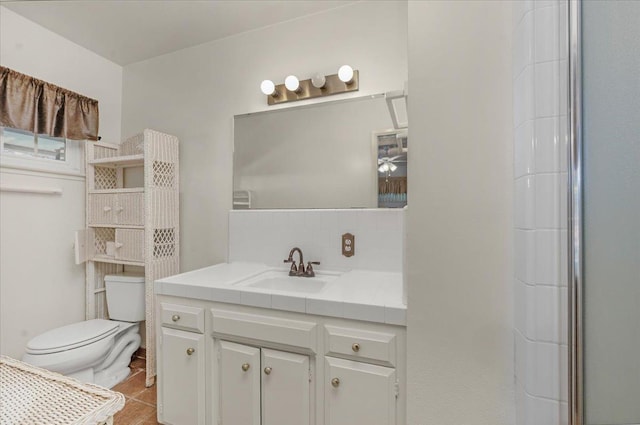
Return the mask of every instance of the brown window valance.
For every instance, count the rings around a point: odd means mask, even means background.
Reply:
[[[75,140],[98,140],[99,115],[98,110],[98,101],[54,85],[17,72],[5,67],[0,66],[0,126],[19,129],[39,134],[44,134],[54,137],[62,137]]]

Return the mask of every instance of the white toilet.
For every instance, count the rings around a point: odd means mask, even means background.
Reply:
[[[144,278],[141,274],[123,273],[105,276],[105,282],[109,315],[112,320],[94,319],[76,323],[50,330],[32,339],[28,343],[22,360],[27,363],[66,375],[87,382],[110,388],[122,381],[128,376],[130,371],[128,367],[133,354],[140,346],[139,322],[145,320],[145,291]]]

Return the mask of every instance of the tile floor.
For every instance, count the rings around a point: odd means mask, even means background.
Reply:
[[[114,425],[153,425],[158,424],[157,420],[156,405],[156,385],[149,388],[145,388],[145,365],[144,352],[139,352],[130,365],[131,373],[129,377],[124,381],[112,388],[112,390],[120,392],[125,396],[126,402],[124,408],[114,416]]]

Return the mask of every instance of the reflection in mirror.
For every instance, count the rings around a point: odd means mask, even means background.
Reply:
[[[378,180],[378,207],[385,208],[393,208],[404,207],[407,203],[407,168],[408,134],[406,129],[374,133],[378,151],[377,156],[378,171],[379,175]]]
[[[287,108],[234,117],[234,209],[347,208],[401,207],[406,205],[406,179],[407,129],[392,130],[393,124],[384,94]]]

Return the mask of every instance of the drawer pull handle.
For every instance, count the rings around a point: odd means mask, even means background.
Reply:
[[[103,211],[106,212],[112,211],[110,210],[113,209],[109,206],[105,206],[104,208],[103,206]]]
[[[331,385],[335,388],[339,387],[340,383],[340,379],[338,378],[333,378],[331,381]]]
[[[114,247],[115,245],[115,249],[120,249],[123,245],[123,243],[117,242],[115,242]]]
[[[171,319],[172,319],[173,322],[176,322],[180,320],[180,316],[176,314],[174,315],[173,315]]]
[[[195,351],[195,349],[190,347],[186,351],[187,355],[191,356]]]
[[[272,368],[270,367],[265,367],[264,372],[266,375],[270,375],[272,371]]]
[[[249,370],[250,369],[250,365],[249,363],[246,363],[242,364],[242,370],[245,372]]]
[[[359,352],[360,348],[360,344],[358,343],[353,343],[352,346],[352,350],[355,352]]]

